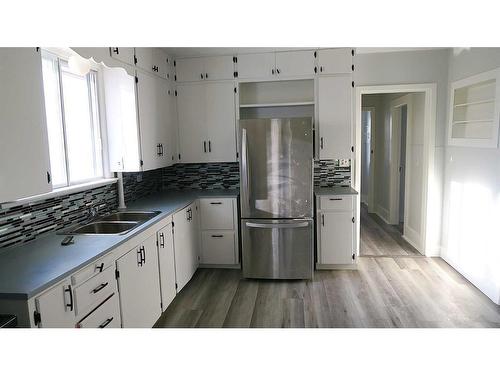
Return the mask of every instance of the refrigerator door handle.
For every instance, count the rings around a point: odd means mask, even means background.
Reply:
[[[269,224],[261,223],[246,222],[246,226],[248,227],[257,228],[270,228],[268,229],[277,228],[296,228],[305,227],[309,226],[309,222],[303,222],[287,224],[285,223],[273,223]]]
[[[242,146],[241,155],[242,179],[242,202],[245,208],[247,208],[249,204],[249,183],[250,179],[249,179],[248,156],[247,133],[247,129],[242,129],[242,141],[241,148]]]

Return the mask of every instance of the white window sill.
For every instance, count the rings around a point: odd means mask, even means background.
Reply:
[[[118,178],[107,178],[99,180],[92,181],[76,185],[65,187],[55,189],[51,192],[29,197],[24,198],[14,201],[0,204],[0,209],[5,209],[38,201],[48,199],[54,197],[75,193],[107,185],[116,183],[118,180]]]

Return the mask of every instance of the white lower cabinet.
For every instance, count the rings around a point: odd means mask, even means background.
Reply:
[[[176,284],[175,261],[172,224],[170,223],[157,232],[158,253],[160,278],[161,298],[161,303],[162,311],[165,311],[176,295]]]
[[[103,303],[79,322],[77,323],[76,328],[120,328],[121,326],[119,299],[118,295],[114,293]]]
[[[116,265],[118,273],[118,286],[119,290],[122,324],[123,328],[151,328],[154,324],[161,314],[160,286],[158,274],[158,256],[156,244],[156,235],[152,235],[140,245],[133,249],[117,260]]]
[[[69,279],[65,279],[54,287],[35,298],[35,302],[36,310],[34,314],[34,322],[38,327],[45,328],[67,328],[74,327],[75,322],[74,299],[73,290]]]
[[[177,293],[183,288],[192,277],[198,267],[199,259],[199,245],[198,216],[197,203],[195,202],[173,215],[174,231],[175,266]]]
[[[239,258],[237,214],[237,202],[236,198],[200,198],[200,205],[201,248],[200,255],[200,262],[202,266],[217,267],[239,267]]]
[[[355,196],[323,196],[317,198],[317,206],[319,209],[317,212],[317,262],[316,266],[318,269],[341,268],[352,266],[356,263],[356,244],[355,203]]]

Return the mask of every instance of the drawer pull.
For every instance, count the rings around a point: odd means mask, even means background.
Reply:
[[[221,238],[225,236],[221,235],[211,235],[211,237],[216,238]]]
[[[92,290],[92,293],[97,293],[106,287],[109,283],[110,282],[105,282],[107,283],[103,283],[99,285],[99,286]]]
[[[102,263],[98,266],[96,266],[96,270],[100,270],[98,271],[101,272],[103,271],[104,263]]]
[[[100,325],[99,326],[98,328],[104,328],[112,322],[114,318],[112,317],[110,318],[109,318]]]
[[[329,198],[330,201],[340,201],[343,199],[341,198]]]
[[[211,205],[220,205],[223,203],[221,202],[210,202]]]

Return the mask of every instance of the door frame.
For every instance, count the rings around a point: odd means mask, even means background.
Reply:
[[[422,84],[373,85],[367,86],[357,86],[355,92],[355,104],[354,108],[355,122],[354,132],[355,138],[355,153],[353,163],[353,181],[354,189],[360,192],[361,167],[357,161],[361,161],[361,119],[362,95],[369,94],[412,93],[422,92],[425,93],[425,113],[423,149],[422,203],[423,211],[422,217],[421,244],[419,251],[426,256],[434,256],[439,255],[439,247],[435,244],[431,235],[432,231],[430,227],[432,221],[427,219],[433,216],[433,208],[431,202],[437,200],[438,188],[434,182],[436,178],[434,165],[435,155],[435,147],[437,83],[424,83]],[[360,218],[360,200],[357,200],[357,214]],[[360,236],[360,220],[357,220],[357,235]]]
[[[372,106],[361,107],[361,111],[371,111],[370,124],[370,159],[369,180],[369,184],[367,200],[368,212],[372,213],[375,212],[375,205],[374,201],[375,195],[374,172],[375,164],[374,162],[376,157],[374,152],[375,147],[376,127],[376,107]],[[361,198],[361,192],[360,195]]]
[[[401,188],[400,183],[400,176],[399,167],[401,163],[401,121],[397,122],[395,127],[393,120],[393,110],[399,110],[399,116],[401,108],[406,105],[407,109],[406,115],[407,119],[406,125],[407,129],[405,141],[406,145],[406,152],[408,157],[408,151],[411,144],[410,139],[411,135],[411,131],[407,131],[413,127],[412,118],[413,111],[411,93],[392,100],[390,106],[391,116],[390,120],[391,138],[390,160],[391,160],[390,180],[389,223],[399,225],[400,193]],[[410,191],[409,188],[409,177],[411,174],[410,165],[406,156],[405,165],[405,182],[404,180],[405,195],[403,204],[404,206],[404,215],[403,238],[406,232],[408,219],[408,199]]]

